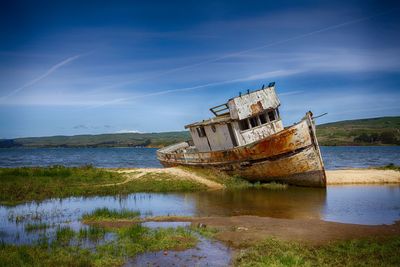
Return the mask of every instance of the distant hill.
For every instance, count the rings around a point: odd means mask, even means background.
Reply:
[[[178,131],[176,132],[150,133],[129,133],[111,134],[89,135],[61,136],[6,139],[0,140],[0,148],[15,147],[161,147],[182,141],[189,140],[190,136],[188,131]],[[317,134],[320,145],[332,146],[347,145],[400,145],[400,117],[383,117],[377,118],[342,121],[318,125],[317,128]]]
[[[331,123],[323,124],[317,126],[317,136],[320,144],[329,146],[342,145],[400,145],[400,117],[384,117],[364,119],[340,121]]]
[[[150,133],[126,133],[110,134],[88,135],[62,136],[40,137],[21,138],[0,140],[0,147],[4,148],[7,147],[161,147],[185,140],[189,140],[190,138],[189,132],[185,131],[180,131],[176,132]]]

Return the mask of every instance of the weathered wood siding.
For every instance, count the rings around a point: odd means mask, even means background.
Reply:
[[[214,125],[215,129],[215,133],[212,129],[212,126],[210,125],[204,127],[206,132],[207,137],[209,141],[211,148],[212,151],[223,150],[229,149],[233,148],[233,144],[229,134],[228,126],[225,124],[216,124]]]
[[[275,87],[269,87],[262,90],[260,90],[234,98],[228,101],[228,106],[230,111],[230,115],[232,119],[237,119],[241,120],[252,116],[260,113],[268,109],[275,109],[281,104],[275,92]]]
[[[191,128],[190,127],[190,132],[195,146],[199,151],[203,152],[210,151],[210,147],[208,141],[206,137],[199,137],[199,136],[195,127]]]

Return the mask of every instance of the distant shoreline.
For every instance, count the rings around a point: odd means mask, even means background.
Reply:
[[[89,147],[93,148],[98,147],[140,147],[159,148],[192,139],[188,131],[173,131],[171,132],[149,133],[128,133],[98,134],[94,135],[90,134],[83,135],[65,136],[30,137],[22,138],[0,139],[0,148],[24,147],[45,148],[74,148]],[[321,146],[400,146],[400,116],[397,117],[386,117],[356,120],[349,120],[317,125],[317,135],[318,141]]]
[[[123,149],[130,148],[138,148],[155,149],[159,149],[164,147],[166,146],[113,146],[15,146],[11,147],[0,147],[0,149],[8,149],[13,148],[13,149],[17,148],[26,149],[47,149],[45,148],[54,149],[74,149],[81,148],[79,149],[90,148],[119,148]],[[400,146],[395,144],[391,145],[338,145],[326,145],[320,144],[320,147],[396,147]]]

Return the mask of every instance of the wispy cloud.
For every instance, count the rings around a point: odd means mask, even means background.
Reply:
[[[58,69],[64,66],[81,57],[83,55],[78,55],[72,56],[54,65],[50,68],[43,74],[19,87],[15,89],[6,95],[1,97],[0,100],[4,100],[11,96],[16,94],[25,89],[32,86],[49,76]]]
[[[192,69],[204,65],[217,62],[236,57],[242,56],[242,55],[272,47],[281,45],[290,42],[295,41],[315,35],[323,33],[341,28],[366,21],[377,17],[382,16],[394,11],[395,10],[390,10],[383,12],[374,14],[370,16],[366,16],[336,24],[335,24],[312,31],[297,35],[287,38],[275,41],[270,42],[260,46],[252,47],[223,55],[214,57],[210,59],[189,64],[174,68],[159,72],[153,75],[142,77],[121,82],[114,85],[107,86],[105,89],[108,90],[135,83],[136,82],[155,79],[163,76],[189,69]],[[103,88],[99,90],[105,90]]]
[[[298,70],[277,70],[273,71],[265,72],[241,78],[209,83],[188,87],[179,88],[159,91],[130,97],[114,99],[110,101],[97,105],[91,106],[91,108],[94,108],[107,105],[116,104],[122,102],[126,102],[132,100],[148,97],[164,95],[173,93],[191,91],[209,87],[241,82],[251,81],[256,80],[260,80],[283,76],[293,75],[302,72]]]

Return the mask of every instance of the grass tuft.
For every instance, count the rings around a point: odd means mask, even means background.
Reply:
[[[386,170],[391,170],[400,171],[400,166],[396,165],[392,163],[389,164],[385,166],[375,168],[377,169]]]
[[[89,240],[93,242],[96,242],[104,238],[106,233],[106,230],[103,228],[95,226],[90,226],[86,228],[81,228],[78,233],[77,237],[81,240]]]
[[[93,211],[94,212],[88,213],[83,215],[82,218],[84,221],[90,221],[107,220],[128,219],[135,219],[140,216],[140,212],[138,211],[133,211],[126,209],[116,210],[118,209],[109,209],[105,207],[103,208],[98,208]]]
[[[66,167],[57,165],[49,167],[0,168],[0,204],[7,205],[14,205],[22,202],[31,201],[40,201],[49,198],[60,198],[76,196],[124,195],[136,192],[177,192],[203,190],[207,187],[194,181],[186,180],[178,180],[173,176],[166,174],[154,174],[150,173],[139,179],[133,179],[126,183],[119,184],[127,179],[123,174],[113,171],[93,167],[91,165],[79,167]]]
[[[58,244],[64,245],[68,245],[75,235],[75,233],[70,227],[64,226],[66,227],[58,227],[56,232],[55,239]]]
[[[330,244],[317,247],[293,242],[280,241],[276,239],[268,239],[241,252],[235,259],[235,265],[240,266],[400,266],[400,256],[397,251],[400,251],[400,237],[393,237],[383,240],[365,239],[335,242]]]
[[[51,225],[44,223],[38,223],[34,224],[30,223],[27,223],[25,226],[25,232],[29,232],[40,231],[44,231],[51,227]]]

